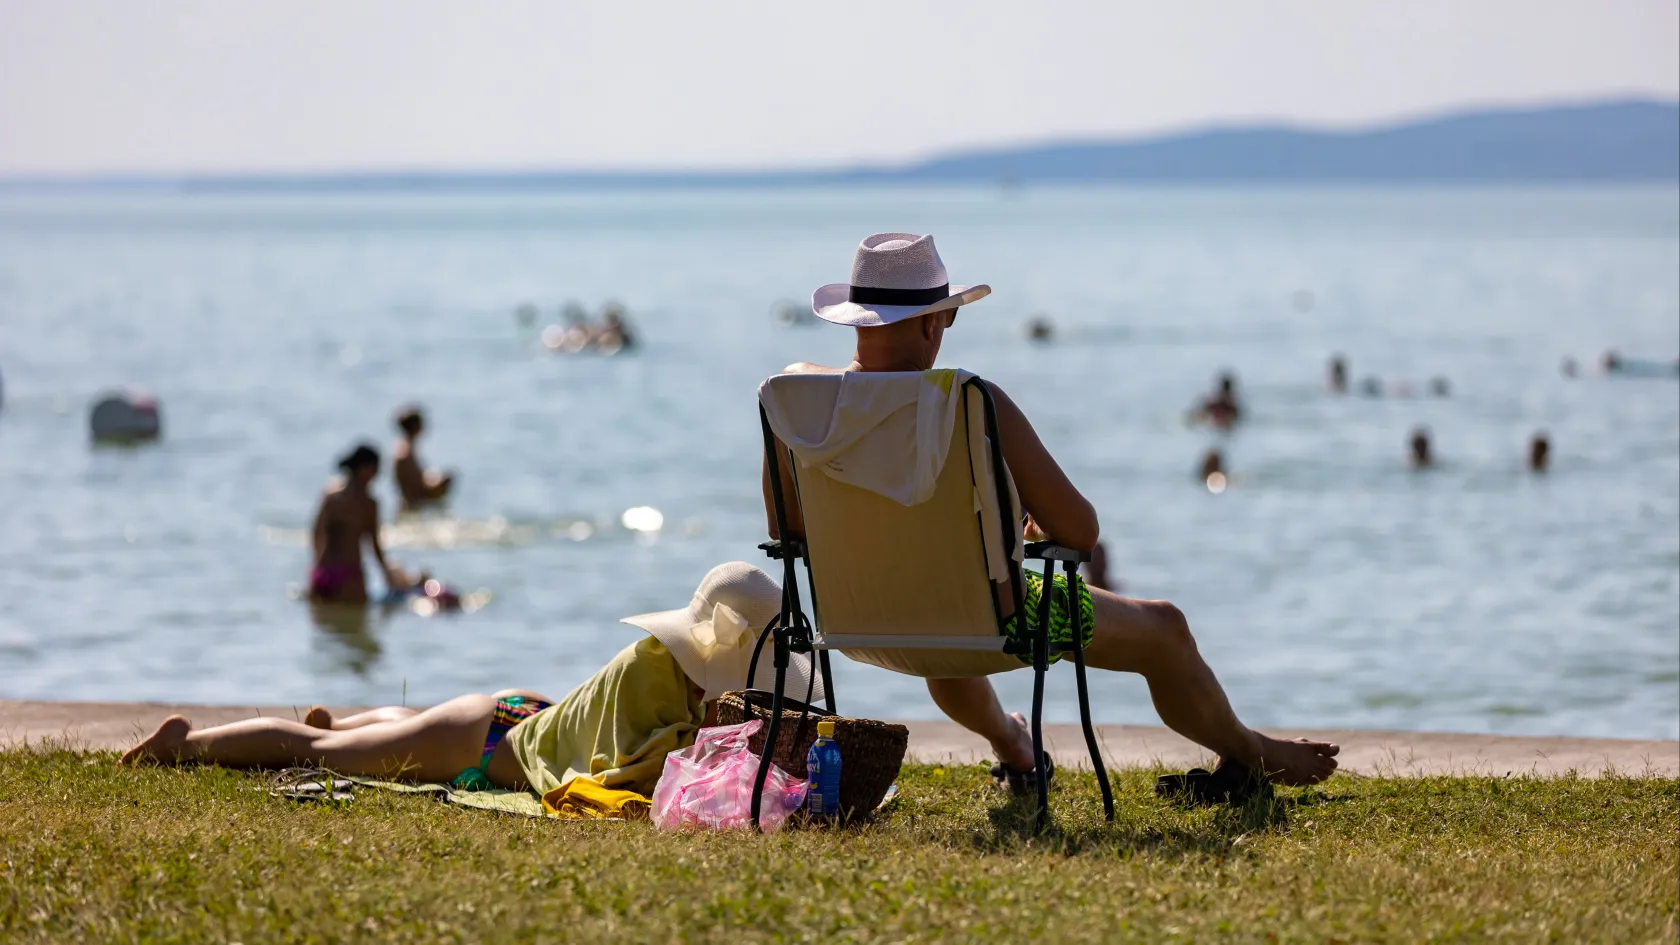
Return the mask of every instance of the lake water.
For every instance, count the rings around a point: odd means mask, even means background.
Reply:
[[[637,634],[616,617],[682,605],[711,564],[754,557],[763,529],[754,384],[792,360],[845,361],[852,340],[844,328],[779,326],[769,308],[845,276],[858,238],[884,228],[934,232],[955,280],[990,282],[996,294],[962,313],[942,356],[1008,389],[1100,512],[1115,571],[1129,593],[1177,601],[1241,714],[1253,724],[1680,737],[1680,386],[1671,378],[1600,377],[1599,351],[1670,361],[1680,352],[1680,193],[1675,190],[1210,190],[992,189],[340,195],[14,195],[0,200],[0,697],[264,702],[423,702],[518,684],[561,695]],[[407,611],[319,624],[293,595],[308,566],[303,534],[335,456],[359,437],[390,443],[392,408],[413,399],[430,410],[425,460],[460,470],[451,517],[402,525],[390,538],[394,557],[493,596],[481,611],[429,620]],[[623,300],[646,344],[616,358],[550,355],[536,337],[565,300]],[[94,448],[86,412],[100,389],[132,382],[162,399],[165,439],[144,449]],[[880,717],[935,717],[920,681],[838,659],[841,710]],[[1185,425],[1181,414],[1225,366],[1238,372],[1252,419],[1229,437]],[[1451,397],[1332,397],[1323,388],[1326,359],[1337,350],[1388,386],[1450,378]],[[1102,721],[1155,722],[1141,679],[1098,673],[1093,696]],[[1443,467],[1422,475],[1406,469],[1406,439],[1417,424],[1431,426]],[[1193,475],[1203,450],[1224,448],[1232,487],[1214,496]],[[1554,469],[1544,478],[1523,471],[1527,438],[1543,427],[1554,439]],[[1074,720],[1070,670],[1056,670],[1047,714]],[[662,510],[658,533],[625,530],[621,513],[639,505]],[[1028,344],[1022,326],[1040,311],[1055,321],[1055,342]],[[998,680],[1009,706],[1026,709],[1030,673]],[[535,325],[520,327],[513,310],[527,300],[542,306]],[[1560,375],[1564,355],[1582,359],[1580,380]]]

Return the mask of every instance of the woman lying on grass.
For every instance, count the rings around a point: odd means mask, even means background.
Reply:
[[[461,696],[425,710],[388,706],[337,720],[318,705],[300,722],[260,717],[195,731],[183,716],[169,716],[152,735],[122,756],[123,763],[209,763],[235,768],[324,767],[343,774],[426,782],[450,782],[467,789],[498,787],[547,793],[579,775],[607,786],[651,796],[667,753],[690,745],[706,717],[706,706],[727,691],[744,687],[757,635],[779,612],[782,592],[769,576],[749,564],[734,562],[711,569],[686,608],[623,619],[651,634],[624,649],[590,679],[556,703],[538,693],[519,689]],[[789,671],[788,694],[805,698],[810,663],[797,659]]]

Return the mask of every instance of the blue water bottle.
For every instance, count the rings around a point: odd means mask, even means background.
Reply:
[[[808,810],[812,819],[837,820],[842,816],[839,806],[842,763],[840,748],[833,737],[835,725],[833,720],[822,720],[817,723],[817,738],[807,753],[807,763],[809,784],[808,799]]]

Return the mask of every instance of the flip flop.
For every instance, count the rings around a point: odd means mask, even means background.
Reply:
[[[298,802],[313,802],[322,801],[345,802],[353,798],[354,782],[336,776],[331,772],[324,769],[308,768],[288,768],[277,772],[272,781],[270,795]]]
[[[1013,797],[1027,797],[1037,795],[1036,769],[1020,772],[1000,762],[991,766],[990,773],[995,785],[1001,789],[1006,789]],[[1041,756],[1041,762],[1045,768],[1047,785],[1054,782],[1055,767],[1053,761],[1046,751]]]
[[[1256,797],[1270,797],[1272,792],[1272,783],[1247,766],[1233,761],[1223,761],[1211,772],[1197,767],[1181,775],[1163,775],[1156,780],[1156,792],[1158,796],[1194,806],[1209,806],[1221,803],[1243,805]]]

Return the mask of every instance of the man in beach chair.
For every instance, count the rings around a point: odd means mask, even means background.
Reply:
[[[993,776],[1020,795],[1047,779],[1048,756],[1035,749],[1034,731],[1019,714],[1006,714],[986,676],[1072,653],[1094,667],[1143,675],[1159,716],[1171,729],[1218,754],[1224,763],[1291,786],[1317,783],[1335,772],[1338,746],[1324,742],[1270,738],[1243,725],[1199,652],[1184,615],[1169,602],[1125,598],[1058,573],[1046,588],[1040,575],[1021,572],[1021,537],[1073,550],[1062,558],[1083,561],[1100,537],[1096,513],[1046,449],[1023,412],[1002,388],[962,372],[932,371],[945,331],[954,325],[958,308],[990,294],[989,286],[951,286],[931,236],[887,232],[868,237],[857,249],[850,282],[823,286],[812,295],[816,317],[856,329],[856,356],[845,369],[798,363],[760,388],[767,443],[764,492],[773,556],[805,556],[811,579],[817,646],[925,678],[932,699],[950,719],[987,739],[999,761]],[[797,620],[797,593],[784,578],[784,620]],[[1048,654],[1035,655],[1033,639],[1047,612]],[[933,521],[962,522],[948,534],[920,534]],[[962,612],[929,613],[920,603],[935,599]],[[1028,621],[1016,620],[1015,600],[1024,602]]]

